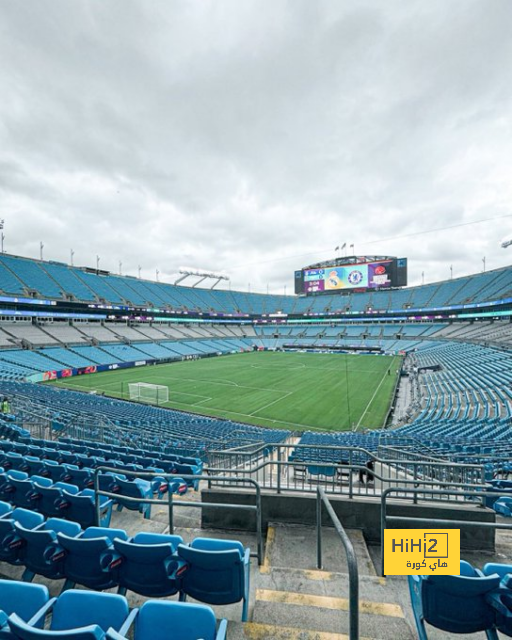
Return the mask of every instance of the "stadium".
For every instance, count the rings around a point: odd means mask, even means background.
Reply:
[[[0,0],[0,640],[435,640],[512,638],[512,84],[512,0],[150,0]]]
[[[63,637],[35,628],[29,604],[57,594],[54,630],[100,624],[89,610],[110,610],[111,637],[123,637],[137,614],[137,638],[151,638],[164,616],[178,626],[181,614],[197,616],[196,635],[236,638],[424,638],[461,634],[510,632],[507,578],[512,558],[507,529],[511,528],[510,442],[512,434],[512,267],[416,286],[407,286],[407,259],[377,255],[338,257],[295,270],[295,295],[270,295],[166,283],[2,253],[0,257],[0,375],[1,417],[0,558],[4,580],[20,580],[19,593],[28,610],[0,602],[14,637]],[[424,528],[427,524],[440,529],[460,528],[461,575],[409,577],[410,591],[404,576],[386,575],[383,550],[385,530]],[[66,637],[101,637],[68,630]],[[69,621],[69,606],[84,612]],[[158,607],[161,602],[174,602],[177,610]],[[191,600],[214,608],[196,610]]]

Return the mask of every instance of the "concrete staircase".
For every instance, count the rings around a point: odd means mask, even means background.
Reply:
[[[264,640],[273,638],[291,640],[340,640],[348,637],[349,625],[349,584],[344,549],[334,530],[329,528],[323,528],[323,570],[316,570],[316,531],[311,527],[275,525],[268,529],[264,564],[253,574],[253,586],[254,600],[250,608],[250,623],[229,622],[229,636],[231,640]],[[395,590],[389,587],[387,580],[377,576],[362,533],[357,530],[350,530],[349,535],[357,553],[360,577],[359,589],[360,633],[361,638],[379,638],[393,640],[412,640],[415,636],[402,607],[397,601]]]

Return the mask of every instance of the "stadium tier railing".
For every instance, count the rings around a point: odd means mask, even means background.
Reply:
[[[136,504],[155,504],[162,506],[167,503],[169,522],[169,534],[174,535],[174,507],[200,509],[205,508],[235,510],[255,513],[257,545],[257,551],[250,556],[256,557],[259,565],[263,564],[263,556],[262,517],[261,500],[261,489],[259,483],[253,479],[244,477],[223,476],[221,475],[215,478],[225,485],[245,485],[253,488],[255,493],[255,505],[250,505],[233,502],[229,503],[211,503],[199,501],[188,501],[181,499],[177,504],[172,492],[168,491],[167,500],[145,497],[122,496],[123,502],[132,502]],[[96,468],[94,472],[94,481],[95,503],[97,521],[100,522],[100,504],[102,495],[114,500],[120,499],[120,493],[112,493],[99,488],[99,474],[104,473],[119,474],[119,469],[105,466]],[[143,479],[153,479],[158,478],[168,482],[176,479],[176,475],[157,472],[129,471],[123,469],[122,474],[129,477]],[[210,480],[209,476],[203,475],[180,474],[180,478],[187,480]]]
[[[251,452],[230,451],[210,452],[207,471],[211,483],[219,475],[255,478],[263,489],[277,493],[288,492],[315,492],[319,485],[328,493],[349,497],[380,497],[382,491],[391,486],[423,486],[427,488],[453,488],[458,490],[453,500],[464,500],[463,490],[484,490],[486,485],[484,465],[478,464],[466,464],[426,459],[417,459],[413,456],[381,458],[366,449],[353,447],[276,444],[271,447],[267,445]],[[290,460],[290,453],[301,450],[301,459]],[[321,460],[320,450],[337,462]]]

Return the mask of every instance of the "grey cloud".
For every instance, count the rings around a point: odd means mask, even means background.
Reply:
[[[73,247],[76,264],[94,264],[99,253],[102,267],[136,274],[139,263],[145,275],[169,279],[183,263],[232,272],[233,286],[255,290],[292,288],[294,268],[333,256],[336,244],[355,242],[357,252],[408,255],[412,282],[419,282],[423,270],[431,281],[447,276],[451,262],[459,275],[480,270],[483,254],[490,269],[511,261],[497,243],[512,225],[512,219],[397,240],[389,238],[512,213],[512,121],[512,41],[508,35],[512,6],[508,0],[438,0],[330,2],[209,0],[201,3],[131,0],[88,1],[34,0],[18,3],[0,1],[0,92],[4,98],[0,104],[0,216],[6,219],[6,250],[37,257],[40,239],[45,242],[45,258],[67,260]]]

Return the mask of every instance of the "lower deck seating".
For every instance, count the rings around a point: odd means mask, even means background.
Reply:
[[[130,538],[124,530],[106,527],[91,526],[83,528],[78,524],[57,518],[44,519],[43,515],[24,509],[12,509],[5,503],[0,502],[0,560],[16,566],[24,566],[23,580],[31,582],[37,574],[50,579],[64,579],[63,592],[78,585],[99,591],[117,587],[120,594],[132,591],[141,595],[163,597],[179,593],[182,603],[188,595],[203,603],[223,605],[243,601],[242,620],[246,620],[249,594],[250,552],[239,541],[197,538],[187,545],[179,535],[154,534],[142,532]]]

